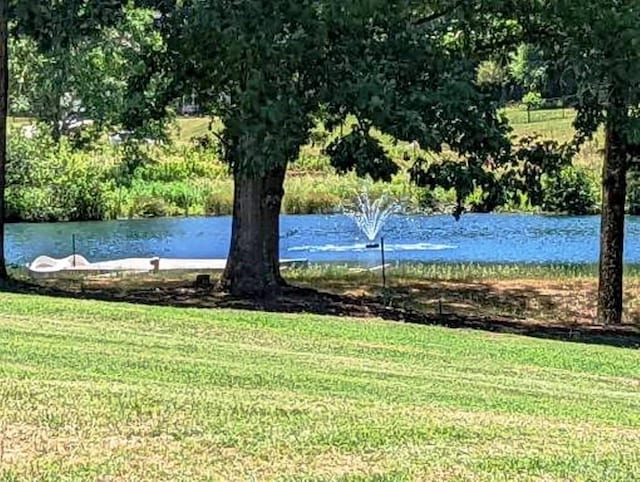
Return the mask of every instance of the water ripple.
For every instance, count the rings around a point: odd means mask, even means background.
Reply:
[[[290,247],[287,251],[294,252],[360,252],[372,250],[367,244],[342,245],[328,244],[326,245],[314,245]],[[391,252],[408,251],[438,251],[443,250],[456,249],[457,246],[442,244],[420,243],[414,243],[412,244],[385,244],[385,251]]]

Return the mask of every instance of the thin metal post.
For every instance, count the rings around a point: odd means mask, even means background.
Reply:
[[[386,288],[386,277],[385,260],[384,241],[384,237],[381,237],[380,247],[381,249],[382,272],[383,288]]]
[[[74,267],[76,267],[76,238],[75,234],[72,234],[72,254],[73,252],[72,265]]]

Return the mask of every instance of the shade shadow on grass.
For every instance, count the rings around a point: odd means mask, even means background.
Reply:
[[[220,308],[289,313],[308,313],[346,317],[375,318],[398,322],[426,325],[435,325],[458,329],[471,329],[557,340],[635,348],[640,347],[640,331],[636,326],[626,325],[614,327],[600,326],[584,320],[565,318],[558,321],[530,318],[533,312],[548,313],[571,312],[567,299],[561,300],[543,288],[530,285],[520,286],[514,281],[505,286],[498,286],[487,281],[439,281],[411,280],[404,283],[400,282],[383,290],[378,285],[355,279],[350,281],[338,280],[324,282],[320,290],[302,285],[285,288],[280,296],[272,299],[251,299],[234,297],[214,290],[196,288],[191,279],[173,279],[149,278],[127,283],[115,281],[90,283],[83,280],[68,281],[63,284],[58,281],[37,283],[17,280],[3,287],[3,291],[59,297],[131,303],[147,305],[210,309]],[[574,309],[580,303],[573,303]]]

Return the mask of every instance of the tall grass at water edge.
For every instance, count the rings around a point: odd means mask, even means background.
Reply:
[[[505,263],[426,263],[396,262],[388,264],[387,275],[387,280],[400,279],[459,280],[508,279],[521,279],[525,278],[559,280],[581,278],[597,278],[598,269],[596,264],[579,264],[569,263],[547,264]],[[361,266],[355,264],[335,263],[312,263],[305,267],[298,267],[287,270],[287,277],[293,280],[298,279],[312,280],[317,279],[331,279],[335,280],[366,277],[373,279],[381,278],[379,269],[368,271]],[[627,264],[625,268],[625,278],[640,278],[640,264]]]

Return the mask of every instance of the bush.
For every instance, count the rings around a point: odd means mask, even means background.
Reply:
[[[194,207],[203,204],[203,194],[195,182],[173,182],[159,185],[157,190],[153,193],[162,198],[166,203],[177,207],[181,213],[188,215],[192,212]]]
[[[127,204],[129,200],[129,194],[127,190],[121,187],[115,186],[113,182],[110,182],[105,189],[105,205],[106,203],[105,219],[117,219],[125,216],[128,212]]]
[[[341,200],[331,193],[314,190],[296,191],[286,194],[283,201],[283,211],[287,214],[327,214],[339,211]]]
[[[506,204],[506,201],[504,193],[497,185],[493,191],[477,186],[471,194],[466,198],[465,203],[470,212],[479,213],[488,213],[493,212]]]
[[[27,186],[23,187],[11,186],[6,189],[6,216],[9,221],[46,222],[52,222],[62,219],[62,214],[59,208],[52,201],[54,198],[52,190],[48,188],[34,187]]]
[[[507,84],[508,80],[508,73],[506,69],[497,62],[493,60],[488,60],[480,63],[477,69],[476,78],[479,85],[486,86],[503,86]]]
[[[144,181],[159,182],[171,182],[191,180],[201,178],[217,179],[228,175],[228,168],[220,162],[212,151],[186,147],[179,148],[150,148],[148,154],[150,160],[135,169],[133,177]]]
[[[205,215],[214,216],[218,216],[231,215],[233,211],[233,186],[230,181],[225,183],[220,182],[203,188],[207,193],[204,198],[204,205],[203,210]]]
[[[204,205],[204,214],[208,216],[227,216],[232,214],[233,210],[233,199],[220,193],[212,193],[207,196]]]
[[[303,171],[311,171],[330,172],[331,168],[328,157],[318,153],[311,152],[308,150],[303,149],[300,154],[295,164],[296,169]]]
[[[86,155],[79,153],[64,158],[57,181],[54,185],[56,199],[60,204],[64,213],[64,219],[71,221],[94,220],[100,220],[106,218],[107,208],[107,189],[108,185],[101,169],[88,159]]]
[[[541,208],[547,212],[556,212],[577,215],[594,214],[597,210],[597,183],[589,177],[587,173],[584,169],[572,166],[567,166],[560,171],[557,176],[552,177],[547,175],[543,176],[542,182],[543,198]]]
[[[230,215],[233,209],[233,184],[227,167],[212,149],[180,145],[171,147],[143,146],[132,152],[137,156],[132,164],[126,147],[96,144],[88,151],[77,150],[64,138],[56,144],[44,128],[29,138],[16,128],[9,137],[7,173],[7,219],[14,221],[42,221],[93,220],[123,217],[153,217],[191,214]],[[360,179],[353,172],[341,176],[329,171],[329,159],[316,148],[305,146],[299,160],[286,179],[283,212],[290,214],[311,214],[340,212],[342,206],[365,189],[374,197],[385,195],[401,200],[405,211],[450,212],[456,201],[454,191],[438,188],[429,191],[411,184],[406,170],[393,176],[388,183]],[[546,211],[579,214],[594,212],[599,194],[598,182],[579,169],[567,168],[554,178],[546,177],[539,195],[512,199],[506,208],[520,210],[540,206]],[[465,200],[468,210],[487,211],[495,208],[496,200],[478,188]],[[640,214],[640,174],[629,178],[629,212]],[[381,136],[387,151],[393,159],[412,158],[412,148],[402,143],[395,145],[388,136]],[[558,159],[548,161],[557,166]]]
[[[140,217],[146,218],[159,217],[165,217],[169,215],[170,210],[169,208],[163,199],[157,197],[147,196],[134,197],[129,213],[129,218]]]
[[[529,92],[523,96],[522,102],[526,108],[530,110],[534,110],[541,109],[543,105],[544,101],[540,93],[536,92]]]
[[[11,134],[8,152],[7,179],[7,218],[16,221],[57,221],[98,220],[105,218],[107,210],[107,202],[104,164],[96,161],[89,155],[80,151],[76,151],[64,140],[57,144],[41,129],[39,134],[29,140],[19,132]]]

